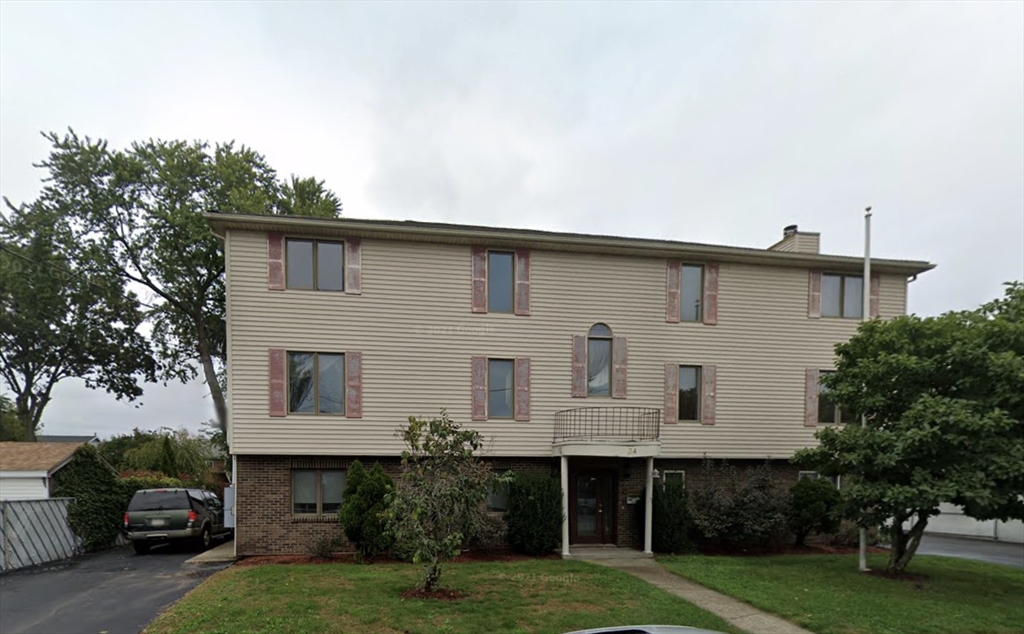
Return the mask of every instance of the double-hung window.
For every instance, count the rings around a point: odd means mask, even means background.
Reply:
[[[680,321],[699,322],[703,320],[704,272],[704,266],[683,264],[680,270]]]
[[[514,359],[488,359],[488,379],[487,383],[488,397],[487,417],[492,419],[505,418],[514,418],[515,381],[514,376]]]
[[[863,276],[852,275],[824,274],[821,277],[821,315],[825,317],[861,318],[863,314]]]
[[[611,396],[612,366],[612,332],[607,325],[599,323],[592,326],[588,334],[587,345],[587,396]]]
[[[829,372],[819,372],[818,393],[818,411],[817,422],[820,424],[837,424],[842,422],[841,412],[837,404],[833,398],[827,386],[821,382],[821,378],[828,375]]]
[[[328,291],[344,291],[344,243],[317,240],[299,239],[286,239],[286,288],[291,289],[298,289]]]
[[[489,251],[487,267],[487,312],[514,313],[514,291],[515,287],[514,256],[513,252]]]
[[[680,366],[678,373],[678,421],[700,421],[701,381],[701,368],[697,366]]]
[[[289,352],[288,357],[288,413],[309,414],[345,414],[345,371],[344,354],[301,352]]]
[[[337,513],[341,507],[343,493],[345,486],[345,471],[338,469],[297,469],[292,471],[292,512],[296,515],[332,515]]]

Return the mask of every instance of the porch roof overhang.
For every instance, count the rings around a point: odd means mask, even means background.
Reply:
[[[661,442],[657,440],[596,439],[568,439],[555,441],[552,446],[552,456],[564,456],[617,457],[638,458],[657,457],[660,453]]]

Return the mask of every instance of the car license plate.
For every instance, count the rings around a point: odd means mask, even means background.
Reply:
[[[161,527],[166,525],[166,520],[164,519],[153,519],[150,521],[150,525],[156,527]]]

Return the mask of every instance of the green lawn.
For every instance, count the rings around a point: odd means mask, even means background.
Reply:
[[[928,575],[927,581],[896,580],[859,573],[856,568],[856,556],[798,555],[762,557],[714,557],[688,556],[659,558],[659,562],[675,573],[793,621],[819,634],[902,634],[910,632],[925,634],[995,634],[1024,632],[1024,571],[996,565],[950,558],[916,556],[907,572]],[[885,555],[872,555],[868,565],[884,569]]]
[[[146,634],[250,633],[257,632],[312,634],[319,632],[467,632],[559,632],[610,625],[661,623],[690,625],[729,632],[738,632],[719,618],[627,574],[592,564],[555,560],[526,560],[516,562],[451,564],[444,569],[443,585],[469,595],[455,602],[401,598],[401,592],[415,585],[420,567],[409,565],[360,565],[350,564],[237,566],[213,575],[162,615],[146,630]]]

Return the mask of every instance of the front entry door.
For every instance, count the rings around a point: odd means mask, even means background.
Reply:
[[[573,508],[569,510],[571,515],[572,543],[616,543],[616,480],[614,471],[580,471],[575,475],[571,497]]]

